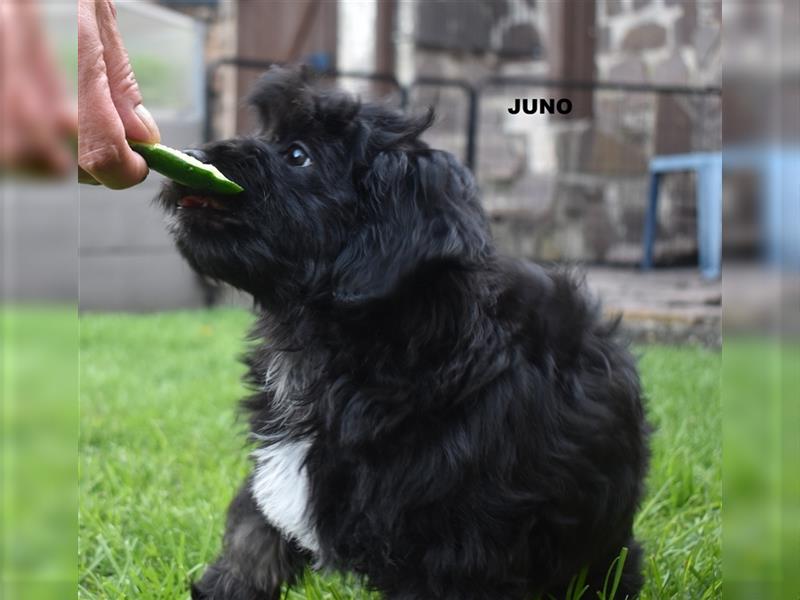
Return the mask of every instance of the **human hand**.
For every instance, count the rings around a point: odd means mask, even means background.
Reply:
[[[148,168],[143,158],[128,147],[127,139],[154,143],[160,141],[160,133],[153,118],[143,105],[140,91],[116,25],[116,14],[112,0],[79,0],[78,29],[78,44],[79,165],[81,169],[80,180],[88,183],[93,179],[112,189],[120,189],[134,186],[146,177]]]
[[[67,96],[63,78],[57,68],[45,36],[36,1],[24,2],[1,2],[0,7],[0,111],[0,170],[50,176],[65,176],[74,164],[70,145],[77,133],[77,118],[73,104]]]

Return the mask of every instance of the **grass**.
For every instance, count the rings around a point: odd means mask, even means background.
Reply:
[[[75,484],[78,471],[76,460],[76,434],[78,422],[78,384],[77,361],[78,339],[77,307],[62,306],[0,305],[0,599],[34,598],[38,600],[60,599],[74,597],[77,578],[75,552],[78,500]]]
[[[239,379],[243,369],[236,361],[250,317],[242,310],[216,310],[148,315],[84,315],[81,320],[81,416],[79,594],[82,599],[131,598],[147,599],[186,598],[187,581],[200,573],[218,550],[226,506],[247,469],[244,435],[236,435],[234,406],[243,392]],[[636,522],[637,535],[645,542],[647,556],[643,599],[682,598],[697,600],[721,597],[720,549],[721,459],[719,385],[720,355],[703,349],[649,346],[637,348],[652,421],[657,428],[652,445],[653,455],[647,495]],[[310,573],[284,597],[288,600],[370,600],[378,598],[351,578]],[[571,600],[598,598],[595,590],[582,590],[577,580]],[[611,572],[608,590],[614,586]]]

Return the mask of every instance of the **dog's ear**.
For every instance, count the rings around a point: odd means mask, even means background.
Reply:
[[[306,66],[294,67],[271,66],[256,82],[247,98],[247,102],[257,111],[264,132],[279,134],[278,128],[290,131],[302,131],[314,118],[315,106],[313,92],[314,76],[312,70]]]
[[[396,150],[380,152],[360,175],[356,174],[356,187],[360,192],[358,208],[361,226],[336,260],[333,271],[334,301],[341,305],[355,306],[390,297],[403,285],[421,276],[449,268],[466,269],[479,266],[491,252],[491,242],[486,219],[480,204],[476,187],[470,173],[447,153],[422,147],[415,150]]]

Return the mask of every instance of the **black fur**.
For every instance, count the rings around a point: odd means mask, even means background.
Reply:
[[[201,155],[247,189],[241,196],[213,198],[217,207],[177,209],[182,197],[203,195],[173,184],[161,194],[178,247],[196,270],[252,293],[261,311],[248,361],[254,394],[245,401],[254,437],[259,440],[312,439],[307,459],[311,514],[321,549],[313,558],[266,523],[245,486],[231,505],[224,552],[193,590],[193,598],[269,600],[307,564],[355,572],[390,599],[517,600],[539,593],[562,594],[571,578],[586,565],[592,589],[600,589],[608,567],[624,545],[630,548],[619,597],[634,596],[641,587],[639,546],[632,536],[632,521],[641,495],[647,460],[647,432],[635,362],[615,337],[615,324],[604,323],[581,283],[568,274],[496,256],[473,177],[449,154],[431,149],[419,139],[432,117],[413,118],[313,85],[303,71],[272,68],[251,95],[265,128],[256,136],[208,144]],[[267,369],[282,360],[295,383],[286,404],[264,385]],[[292,143],[301,143],[314,162],[306,167],[291,164]]]

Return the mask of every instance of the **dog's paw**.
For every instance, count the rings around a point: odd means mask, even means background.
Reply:
[[[190,594],[191,600],[206,600],[210,597],[195,583],[192,583],[190,587]]]
[[[280,588],[271,593],[259,590],[237,577],[232,573],[223,569],[216,565],[212,565],[199,580],[192,583],[190,589],[192,600],[280,600]]]

